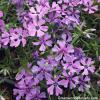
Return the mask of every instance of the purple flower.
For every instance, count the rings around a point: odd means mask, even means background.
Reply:
[[[50,12],[56,11],[56,12],[60,14],[61,9],[59,5],[55,2],[54,3],[53,1],[52,6],[50,10]]]
[[[14,47],[12,46],[17,47],[20,45],[20,44],[21,42],[24,47],[26,43],[26,37],[28,36],[27,31],[22,29],[23,28],[17,28],[13,29],[13,27],[10,31],[10,41],[11,39],[10,46]]]
[[[82,10],[87,11],[89,12],[89,14],[93,13],[98,10],[98,6],[93,6],[93,2],[91,1],[86,3],[85,4],[85,8]]]
[[[33,23],[28,24],[28,29],[30,37],[31,36],[35,36],[37,34],[38,37],[40,37],[44,35],[45,33],[46,31],[47,33],[48,27],[48,26],[43,25],[45,24],[45,20],[41,19],[40,18],[37,22],[37,18],[36,20],[35,18]]]
[[[46,50],[46,46],[50,46],[51,48],[52,44],[52,41],[49,39],[51,39],[51,35],[47,34],[43,35],[43,36],[39,38],[39,42],[33,42],[33,45],[40,45],[39,51],[40,50],[41,51],[45,51]]]
[[[0,18],[4,17],[3,16],[3,12],[1,10],[0,12]]]
[[[62,34],[62,36],[61,36],[63,40],[67,43],[70,43],[72,41],[72,37],[70,32],[68,31],[67,30],[66,34]]]
[[[55,94],[57,96],[61,95],[63,92],[64,91],[60,88],[60,84],[61,86],[62,84],[59,79],[61,78],[58,76],[57,75],[54,79],[50,79],[50,77],[47,81],[47,85],[49,86],[47,90],[50,95],[54,95]]]
[[[90,83],[90,78],[88,76],[82,77],[84,76],[80,77],[79,82],[79,86],[78,90],[82,92],[84,92],[84,91],[89,89],[90,88],[89,81]]]
[[[32,53],[33,58],[35,58],[37,60],[39,57],[39,53],[40,52],[36,51]]]
[[[81,65],[79,60],[77,60],[77,58],[73,55],[67,55],[63,58],[64,62],[62,61],[63,68],[66,70],[68,70],[72,73],[76,73],[74,72],[78,73],[85,68]],[[65,62],[66,62],[66,63],[65,64]]]
[[[81,60],[82,67],[83,65],[84,67],[82,75],[88,75],[90,73],[94,73],[95,67],[93,66],[94,62],[94,60],[93,62],[91,58],[84,58],[82,59]]]
[[[19,73],[17,74],[16,79],[17,83],[15,85],[16,88],[13,90],[14,95],[17,95],[16,100],[21,100],[23,96],[24,98],[25,96],[25,100],[29,100],[33,99],[37,92],[38,87],[35,86],[39,83],[39,80],[38,80],[33,76],[31,72],[29,72],[24,69]],[[31,65],[32,64],[28,64],[29,69]]]
[[[39,19],[42,19],[43,18],[45,14],[47,14],[48,11],[46,11],[48,10],[43,7],[39,5],[35,5],[37,6],[35,8],[33,7],[30,8],[30,11],[29,16],[33,18],[34,21],[35,17],[37,17],[38,15]],[[36,8],[36,10],[34,9]]]
[[[72,89],[76,87],[79,81],[79,79],[77,75],[76,77],[73,73],[69,72],[68,73],[64,70],[62,73],[62,75],[63,75],[65,79],[62,79],[61,82],[62,84],[65,88],[70,87],[70,89]]]
[[[21,0],[12,0],[12,4],[16,5],[17,9],[22,8],[24,4],[24,0],[19,1]]]
[[[48,56],[46,62],[47,60],[47,63],[53,67],[55,67],[59,64],[58,63],[53,56]]]
[[[46,93],[44,92],[40,92],[40,88],[38,89],[37,90],[34,96],[33,95],[34,99],[35,100],[42,100],[40,99],[46,98]]]
[[[84,57],[85,57],[84,51],[80,48],[74,48],[74,52],[75,58],[76,56],[79,60],[83,58]]]
[[[8,45],[9,41],[10,43],[10,34],[8,32],[4,32],[1,37],[2,39],[1,40],[3,45],[6,45],[4,46]]]
[[[77,25],[79,24],[79,22],[75,17],[66,15],[65,18],[63,18],[62,22],[67,25],[70,26],[73,22],[73,26],[74,24]]]
[[[36,87],[34,88],[32,87],[33,85],[32,86],[31,85],[24,86],[24,82],[22,83],[24,87],[23,89],[15,89],[13,90],[14,95],[17,95],[16,100],[21,100],[23,97],[25,97],[25,100],[32,100],[34,98],[37,92],[38,87]],[[31,86],[31,87],[30,87]],[[42,97],[41,97],[42,98]]]
[[[54,68],[50,66],[52,65],[50,65],[45,61],[47,60],[42,59],[42,60],[37,62],[38,66],[33,66],[32,69],[33,74],[36,74],[36,79],[40,80],[41,82],[44,78],[45,79],[47,80],[47,79],[52,77],[51,72],[53,69]]]
[[[55,45],[53,49],[52,50],[52,51],[57,53],[57,55],[55,59],[58,61],[62,59],[63,56],[74,52],[73,46],[70,44],[66,45],[66,42],[64,41],[59,41],[58,39],[57,44],[59,45]]]

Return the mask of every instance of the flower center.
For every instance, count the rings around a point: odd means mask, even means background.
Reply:
[[[36,30],[39,30],[41,28],[38,26],[36,26]]]

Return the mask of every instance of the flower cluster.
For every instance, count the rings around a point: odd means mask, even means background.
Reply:
[[[41,98],[47,98],[49,94],[50,95],[55,95],[57,96],[62,95],[65,89],[77,89],[82,92],[89,89],[90,87],[90,75],[94,73],[95,69],[93,65],[94,63],[91,58],[87,57],[81,48],[74,47],[72,44],[72,39],[73,37],[71,32],[73,31],[74,27],[75,27],[80,24],[81,20],[80,19],[80,15],[81,11],[85,11],[85,12],[90,14],[93,13],[98,10],[98,6],[93,4],[95,3],[91,0],[58,0],[56,3],[55,1],[51,3],[47,0],[12,0],[12,4],[16,5],[17,10],[17,14],[22,27],[12,28],[11,29],[7,31],[5,25],[5,23],[2,18],[3,14],[1,10],[0,13],[0,32],[2,32],[2,34],[0,37],[0,48],[5,46],[18,47],[21,43],[23,47],[27,44],[27,41],[28,37],[36,37],[34,38],[32,43],[34,48],[36,47],[36,52],[33,52],[33,59],[35,63],[32,62],[32,64],[28,64],[28,68],[29,70],[24,69],[19,73],[17,74],[16,79],[17,83],[15,84],[16,89],[14,89],[14,95],[17,95],[16,100],[21,100],[24,96],[26,100],[41,100]],[[29,9],[27,10],[23,10],[23,5],[28,5]],[[41,53],[44,54],[47,52],[46,57],[42,56],[40,56]]]

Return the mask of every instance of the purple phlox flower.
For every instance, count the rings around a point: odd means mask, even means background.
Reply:
[[[3,16],[3,12],[1,10],[0,12],[0,18],[4,17]]]
[[[62,79],[61,82],[62,84],[65,88],[70,87],[70,89],[72,89],[76,87],[79,82],[79,79],[77,75],[76,77],[73,73],[69,72],[68,73],[64,70],[62,73],[62,75],[63,75],[65,79]]]
[[[67,56],[63,57],[64,63],[62,60],[62,63],[64,70],[68,70],[72,73],[76,73],[74,72],[78,73],[82,70],[84,69],[84,65],[83,67],[80,63],[80,61],[78,61],[76,57],[73,55],[65,55]]]
[[[30,5],[28,6],[33,6],[33,4],[38,0],[26,0],[26,4]]]
[[[62,3],[68,4],[69,2],[69,0],[59,0],[58,3],[60,4],[64,4]]]
[[[74,52],[73,46],[71,44],[67,44],[67,46],[65,41],[59,41],[58,39],[57,44],[59,45],[55,45],[53,49],[52,50],[52,51],[57,53],[57,55],[55,59],[58,61],[62,59],[63,56]]]
[[[12,4],[16,5],[18,9],[18,7],[23,7],[24,4],[24,0],[19,1],[21,0],[12,0]]]
[[[91,0],[80,0],[80,4],[84,5],[88,3],[89,2],[91,2]]]
[[[0,32],[2,32],[2,33],[6,31],[5,27],[5,23],[1,18],[0,20]]]
[[[84,66],[83,72],[82,75],[88,75],[90,73],[94,73],[95,69],[94,65],[93,67],[94,61],[93,62],[91,58],[87,58],[83,57],[85,58],[81,59],[81,61],[80,61],[82,65],[83,66]]]
[[[70,43],[72,41],[72,37],[70,32],[66,32],[66,34],[62,34],[61,38],[62,36],[62,38],[66,43]]]
[[[30,79],[32,78],[28,77],[28,83],[27,80],[23,79],[21,80],[16,84],[15,85],[17,89],[14,89],[14,95],[15,95],[19,94],[18,95],[16,98],[17,100],[21,100],[21,96],[22,98],[25,94],[26,95],[30,94],[33,89],[32,88],[33,85],[31,80]],[[26,82],[27,82],[27,83],[26,84]]]
[[[29,13],[29,16],[32,18],[33,18],[34,21],[35,17],[37,17],[38,16],[40,19],[43,18],[45,14],[47,14],[48,11],[47,11],[47,9],[44,8],[45,8],[39,5],[36,5],[36,7],[35,8],[33,7],[30,8],[30,13]],[[36,8],[36,9],[35,9]]]
[[[47,90],[50,95],[54,95],[55,94],[57,96],[61,95],[63,92],[63,91],[60,86],[62,85],[61,80],[60,82],[60,78],[61,77],[57,76],[53,79],[50,79],[50,77],[47,81],[47,85],[49,86]]]
[[[93,13],[98,10],[98,6],[97,5],[95,6],[93,5],[93,1],[92,1],[85,3],[84,7],[85,6],[86,7],[82,10],[87,11],[89,12],[89,14]]]
[[[69,5],[74,7],[79,5],[80,4],[80,0],[69,0]]]
[[[32,67],[32,63],[28,62],[27,65],[28,68],[31,68]]]
[[[10,36],[8,32],[4,32],[1,37],[2,39],[1,40],[3,45],[6,45],[4,46],[8,45],[8,44],[10,40]]]
[[[43,25],[45,24],[45,20],[41,19],[40,18],[37,22],[37,18],[36,20],[33,21],[35,22],[28,24],[28,29],[30,37],[31,36],[35,36],[37,34],[38,37],[40,37],[44,35],[45,33],[46,31],[47,33],[48,27],[48,26]]]
[[[97,2],[100,2],[100,0],[97,0]]]
[[[43,36],[39,38],[39,42],[32,42],[34,46],[35,45],[40,45],[39,51],[40,50],[41,51],[45,51],[46,50],[46,46],[50,47],[49,46],[51,47],[52,45],[52,41],[49,39],[51,39],[51,35],[47,34],[46,34],[44,35]]]
[[[50,10],[50,12],[56,11],[56,12],[60,14],[61,9],[59,5],[55,2],[54,3],[53,1],[52,6]]]
[[[80,17],[80,11],[76,9],[72,8],[70,8],[67,12],[67,14],[71,16],[76,18],[78,21]]]
[[[67,9],[66,11],[67,7],[66,4],[62,4],[62,6],[60,10],[61,15],[66,15],[67,13]]]
[[[74,52],[75,58],[76,56],[78,60],[79,58],[79,60],[83,58],[84,57],[85,57],[84,51],[80,48],[74,48]]]
[[[49,1],[47,0],[37,0],[39,5],[40,5],[45,9],[49,10],[50,8]]]
[[[79,82],[79,86],[78,90],[82,92],[84,92],[84,91],[89,89],[90,88],[89,81],[90,83],[90,78],[88,76],[82,77],[84,76],[80,77]]]
[[[59,64],[58,63],[53,56],[48,56],[47,59],[47,63],[53,67],[55,67]]]
[[[36,88],[36,92],[33,97],[34,97],[34,100],[42,100],[40,99],[46,98],[46,93],[45,92],[41,92],[40,89],[40,88],[39,86],[37,90]]]
[[[74,26],[74,24],[78,25],[79,23],[79,22],[75,17],[66,15],[63,19],[62,22],[67,25],[69,25],[73,23]]]
[[[11,42],[10,40],[10,46],[14,47],[12,46],[17,47],[20,45],[21,42],[23,46],[23,48],[26,44],[26,39],[28,35],[26,30],[24,30],[21,28],[17,28],[13,29],[14,28],[10,29],[10,38]]]
[[[38,66],[33,66],[32,69],[33,74],[36,74],[36,79],[40,80],[41,82],[44,78],[45,79],[47,80],[47,79],[52,77],[51,72],[53,69],[54,68],[50,66],[52,65],[50,65],[45,61],[47,60],[42,59],[42,60],[37,62]]]
[[[47,18],[45,18],[47,22],[53,23],[51,22],[56,22],[57,19],[58,21],[59,14],[55,12],[51,12],[49,13]]]
[[[40,52],[36,51],[32,53],[33,58],[35,58],[37,60],[39,57],[39,53]]]
[[[23,96],[24,98],[25,96],[25,100],[31,100],[35,97],[38,87],[32,87],[34,86],[29,87],[31,86],[29,85],[26,86],[25,85],[23,89],[14,89],[13,91],[14,95],[17,95],[16,100],[21,100]],[[24,86],[24,83],[23,84]]]

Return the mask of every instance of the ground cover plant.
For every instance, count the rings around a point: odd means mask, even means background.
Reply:
[[[0,0],[0,100],[59,100],[68,99],[72,100],[73,99],[78,100],[83,99],[87,100],[92,99],[99,100],[100,98],[100,50],[100,0]]]

